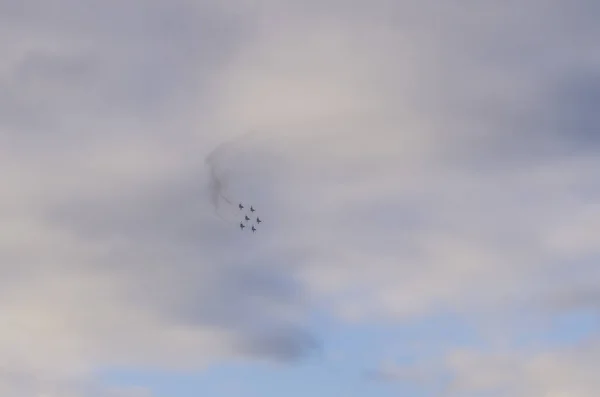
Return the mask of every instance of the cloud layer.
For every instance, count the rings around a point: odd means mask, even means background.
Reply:
[[[91,393],[78,385],[93,381],[94,372],[107,367],[199,368],[226,359],[295,361],[324,347],[308,320],[313,310],[323,310],[341,321],[405,321],[446,311],[474,322],[492,341],[504,334],[509,347],[499,355],[483,352],[457,353],[448,345],[448,368],[456,374],[455,389],[478,392],[499,388],[508,396],[520,393],[590,396],[596,385],[586,373],[600,361],[595,349],[576,348],[523,355],[514,353],[512,335],[522,315],[541,322],[579,310],[598,311],[600,235],[598,117],[594,111],[599,95],[598,6],[592,1],[535,1],[489,5],[408,1],[275,3],[159,1],[53,1],[0,1],[0,130],[2,139],[0,212],[3,216],[0,274],[0,356],[7,358],[0,370],[0,390],[10,395],[113,393],[101,387]],[[224,162],[232,197],[257,205],[264,221],[260,233],[249,234],[215,216],[205,159],[216,146],[254,130]],[[544,381],[544,369],[565,375]],[[427,369],[418,369],[419,378],[427,377]]]

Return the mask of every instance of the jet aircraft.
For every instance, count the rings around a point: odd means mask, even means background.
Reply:
[[[262,222],[258,216],[256,219],[257,223],[261,223]]]
[[[240,227],[242,231],[243,229],[243,228],[246,226],[242,224],[244,223],[240,223]]]
[[[244,207],[240,202],[239,207],[239,208],[241,211]]]
[[[251,212],[254,212],[255,211],[252,206],[250,208]]]
[[[254,224],[251,229],[253,233],[256,231],[255,226],[254,228]]]
[[[246,214],[245,219],[247,221],[251,220],[250,219]]]

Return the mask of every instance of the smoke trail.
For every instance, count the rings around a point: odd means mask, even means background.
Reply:
[[[227,204],[232,204],[232,201],[228,198],[226,193],[227,181],[227,176],[223,169],[223,157],[228,144],[226,143],[220,145],[207,156],[205,163],[209,169],[210,178],[209,181],[209,188],[212,204],[218,209],[220,199],[224,200]]]
[[[209,177],[209,184],[208,184],[210,199],[217,215],[222,219],[228,222],[232,222],[232,219],[226,219],[221,212],[221,210],[227,210],[232,211],[237,209],[236,203],[242,201],[232,197],[229,189],[232,173],[232,167],[234,164],[234,157],[239,156],[242,152],[240,144],[246,139],[255,134],[254,132],[250,132],[237,137],[229,141],[222,143],[209,153],[205,159],[205,165],[208,169]]]
[[[215,212],[223,221],[231,222],[221,214],[220,210],[222,206],[231,207],[233,206],[232,200],[228,196],[227,188],[228,186],[228,178],[224,165],[226,158],[228,143],[223,143],[211,152],[205,159],[205,165],[207,166],[209,174],[209,182],[208,186],[209,190],[210,200],[215,210]]]

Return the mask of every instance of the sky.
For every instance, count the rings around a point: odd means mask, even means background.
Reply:
[[[0,394],[13,397],[363,396],[476,397],[594,397],[600,387],[600,183],[600,24],[600,3],[593,0],[511,0],[484,2],[461,0],[306,0],[301,2],[262,0],[0,0]],[[254,234],[237,226],[251,204],[263,221]]]

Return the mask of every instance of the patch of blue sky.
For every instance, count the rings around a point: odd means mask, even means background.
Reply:
[[[383,361],[391,361],[398,365],[409,365],[442,357],[448,348],[481,346],[481,342],[472,328],[456,316],[437,315],[394,326],[387,324],[367,323],[347,324],[322,316],[313,318],[314,328],[321,339],[323,350],[297,363],[274,365],[249,361],[217,364],[203,371],[186,373],[161,371],[105,370],[101,377],[102,382],[111,386],[127,386],[144,385],[150,388],[156,397],[186,397],[205,395],[257,397],[286,395],[291,397],[344,395],[349,396],[396,396],[400,393],[407,393],[412,396],[429,397],[433,392],[410,380],[389,382],[376,379],[370,376],[379,369]]]

